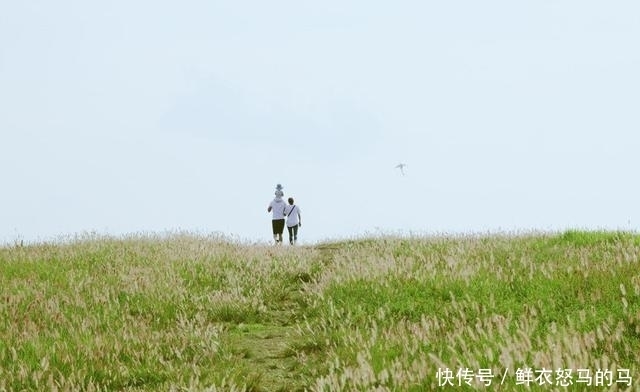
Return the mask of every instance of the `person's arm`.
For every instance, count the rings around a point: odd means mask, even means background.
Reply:
[[[299,207],[297,210],[298,214],[299,224],[298,224],[300,228],[301,226],[301,215]]]
[[[272,206],[270,205],[267,210],[267,212],[271,212],[272,208]]]

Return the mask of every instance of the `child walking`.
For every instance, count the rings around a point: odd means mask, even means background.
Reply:
[[[286,206],[284,212],[287,218],[286,222],[289,236],[290,245],[295,245],[297,241],[298,228],[301,227],[301,212],[298,206],[294,204],[294,199],[289,196],[288,201],[289,205]]]

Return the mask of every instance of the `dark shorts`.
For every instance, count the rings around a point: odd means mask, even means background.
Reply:
[[[284,230],[285,223],[285,219],[279,219],[275,220],[272,220],[272,224],[273,234],[282,234]]]

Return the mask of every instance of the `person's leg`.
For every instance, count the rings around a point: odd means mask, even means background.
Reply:
[[[278,240],[277,234],[278,226],[277,220],[272,220],[272,229],[274,241],[275,241],[277,244]]]
[[[283,219],[279,220],[277,220],[278,224],[277,229],[277,233],[278,237],[276,241],[279,243],[282,243],[283,235],[282,235],[284,230],[285,220]]]
[[[290,230],[293,229],[293,244],[297,243],[297,237],[298,229],[299,225],[295,225],[292,229],[291,227]]]
[[[294,239],[293,233],[294,227],[287,227],[288,231],[290,245],[293,245],[294,242],[293,237]]]

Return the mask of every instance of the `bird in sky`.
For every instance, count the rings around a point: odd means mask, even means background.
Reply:
[[[403,176],[405,175],[404,170],[404,169],[407,165],[404,163],[399,163],[399,164],[395,166],[395,168],[400,169],[401,172]]]

